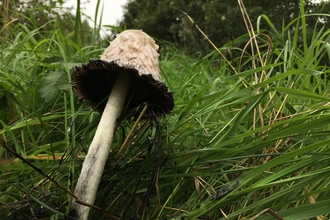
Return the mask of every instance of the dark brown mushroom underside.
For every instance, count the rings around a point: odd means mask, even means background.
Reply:
[[[165,84],[152,78],[151,74],[149,75],[144,74],[140,76],[136,69],[118,66],[115,62],[109,62],[95,59],[91,59],[88,63],[75,67],[72,73],[72,80],[74,92],[78,95],[79,99],[88,102],[90,106],[102,114],[108,98],[113,86],[118,73],[123,74],[127,74],[133,77],[129,91],[126,100],[126,108],[123,115],[126,115],[131,112],[134,112],[132,116],[140,113],[135,110],[139,109],[140,105],[146,103],[152,106],[156,116],[161,116],[170,113],[174,107],[173,93],[169,92]]]

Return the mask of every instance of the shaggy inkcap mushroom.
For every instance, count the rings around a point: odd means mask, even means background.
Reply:
[[[115,40],[111,42],[110,46],[105,50],[100,59],[91,59],[88,63],[84,64],[80,67],[75,67],[72,74],[72,81],[74,90],[82,100],[87,102],[102,114],[100,121],[83,163],[82,168],[74,193],[76,196],[72,202],[70,215],[76,219],[84,220],[88,219],[89,211],[89,207],[81,204],[82,201],[89,204],[93,204],[95,200],[97,189],[100,182],[117,125],[119,120],[125,117],[138,116],[144,104],[148,104],[148,108],[153,116],[161,116],[171,112],[174,106],[173,97],[172,93],[168,92],[167,88],[160,80],[158,61],[159,54],[157,52],[158,47],[153,39],[143,32],[139,30],[127,30],[118,35]]]
[[[111,42],[109,47],[105,50],[100,59],[92,59],[87,63],[75,68],[72,74],[72,80],[75,92],[81,100],[88,102],[91,107],[102,113],[105,107],[108,97],[111,92],[118,74],[125,74],[133,76],[126,100],[126,110],[122,115],[131,116],[139,114],[139,111],[136,111],[140,105],[146,103],[152,106],[155,114],[159,116],[167,114],[171,112],[174,106],[173,95],[168,90],[164,83],[160,81],[161,77],[159,73],[158,59],[159,55],[157,52],[158,47],[153,39],[143,32],[139,30],[129,30],[118,34],[115,40]]]

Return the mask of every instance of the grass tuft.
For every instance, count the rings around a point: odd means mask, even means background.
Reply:
[[[175,108],[169,117],[156,121],[139,122],[133,129],[133,123],[124,120],[118,128],[104,174],[99,188],[95,205],[102,210],[92,209],[93,219],[125,218],[152,219],[292,219],[329,218],[330,160],[329,146],[330,142],[329,83],[328,85],[330,50],[330,30],[313,31],[310,37],[306,27],[303,3],[300,15],[280,30],[276,30],[266,15],[261,15],[255,25],[251,23],[243,2],[238,1],[248,33],[235,40],[245,39],[247,43],[244,48],[233,48],[228,44],[202,57],[187,56],[169,43],[159,40],[161,71],[165,84],[174,92]],[[25,19],[27,23],[21,23],[14,19],[9,21],[8,12],[1,12],[7,19],[0,33],[2,37],[0,53],[0,215],[10,219],[37,218],[64,218],[70,209],[71,197],[68,192],[72,192],[77,181],[84,156],[95,132],[100,116],[83,103],[79,103],[70,86],[72,67],[99,56],[107,44],[101,37],[101,27],[98,23],[98,11],[102,9],[98,0],[94,28],[87,27],[78,8],[75,16],[66,16],[64,21],[60,16],[50,16],[44,26],[38,26],[36,19],[19,12],[15,15],[17,19]],[[218,54],[228,50],[237,50],[242,56],[228,60]],[[267,33],[258,26],[264,19],[272,30]],[[21,155],[28,163],[20,161],[17,155]],[[42,10],[41,4],[34,10]],[[57,182],[66,189],[58,188]],[[33,164],[41,173],[28,164]],[[48,175],[53,181],[49,180],[43,174]],[[121,147],[125,140],[125,147]]]

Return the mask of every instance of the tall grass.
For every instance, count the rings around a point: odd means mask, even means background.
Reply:
[[[247,28],[247,48],[237,48],[243,55],[233,61],[235,70],[215,51],[200,59],[188,57],[168,43],[161,43],[161,47],[166,48],[161,55],[161,72],[164,81],[174,93],[175,108],[170,116],[159,121],[140,122],[129,138],[129,144],[116,156],[134,123],[125,121],[119,126],[98,193],[95,205],[114,214],[111,216],[94,208],[91,213],[94,219],[122,218],[155,219],[324,219],[329,218],[330,185],[329,123],[330,119],[328,73],[330,30],[314,31],[311,38],[306,35],[307,28],[304,24],[305,15],[302,3],[301,15],[278,31],[265,14],[261,16],[254,30]],[[78,101],[70,87],[71,68],[99,55],[104,47],[97,23],[91,32],[91,45],[79,40],[83,30],[78,28],[82,21],[79,15],[72,22],[76,28],[69,34],[58,19],[48,21],[55,28],[46,32],[32,24],[8,23],[7,40],[2,41],[0,63],[0,154],[1,202],[0,215],[5,219],[64,218],[68,212],[71,198],[67,191],[72,191],[79,174],[82,160],[90,143],[100,116]],[[50,180],[7,151],[5,147],[13,150],[54,180]],[[272,29],[267,35],[257,28],[260,21],[267,22]],[[240,3],[245,22],[249,23],[248,14]],[[224,51],[230,47],[226,45],[219,50]],[[54,181],[67,189],[58,188]]]

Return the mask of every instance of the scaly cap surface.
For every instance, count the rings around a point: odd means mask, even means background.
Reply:
[[[111,42],[109,47],[105,49],[104,53],[101,55],[100,59],[110,62],[113,61],[119,65],[119,66],[136,69],[140,75],[145,74],[151,74],[154,79],[160,81],[161,77],[159,73],[159,66],[158,62],[159,54],[156,52],[159,47],[152,38],[141,30],[127,30],[117,35],[115,39]]]

